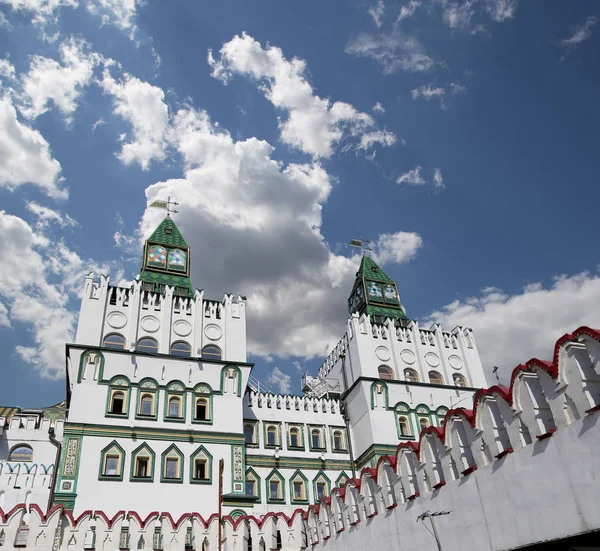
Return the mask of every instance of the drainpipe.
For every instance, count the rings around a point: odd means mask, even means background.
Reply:
[[[47,514],[51,507],[54,495],[55,495],[55,487],[57,479],[57,475],[58,471],[62,445],[59,441],[54,438],[55,432],[54,427],[50,427],[48,433],[50,442],[57,448],[55,463],[55,468],[53,473],[48,503],[46,513]]]
[[[345,422],[347,438],[348,442],[348,449],[351,463],[352,477],[354,479],[356,478],[356,474],[354,457],[353,453],[351,433],[350,428],[349,417],[347,414],[347,409],[345,401],[341,399],[340,403],[340,407],[342,416]],[[346,356],[345,352],[341,354],[342,366],[342,373],[344,380],[345,387],[345,391],[348,389],[345,360]]]

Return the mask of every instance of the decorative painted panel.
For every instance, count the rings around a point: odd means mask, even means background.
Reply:
[[[232,458],[233,464],[232,468],[233,488],[234,493],[244,493],[244,483],[245,479],[244,474],[244,455],[242,446],[232,446]]]
[[[166,261],[167,253],[165,248],[159,245],[151,245],[148,249],[148,264],[153,266],[166,267]]]
[[[168,260],[168,268],[183,271],[186,269],[186,254],[183,250],[177,249],[173,249],[169,251]]]
[[[398,292],[394,284],[386,284],[384,287],[384,292],[385,302],[395,304],[399,304]]]
[[[383,300],[383,295],[381,285],[371,281],[369,281],[368,283],[367,281],[367,286],[368,294],[371,299],[379,300]]]
[[[75,438],[68,438],[67,445],[63,467],[63,476],[73,477],[76,475],[78,459],[79,449],[79,439]]]

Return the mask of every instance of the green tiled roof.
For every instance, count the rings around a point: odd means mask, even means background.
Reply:
[[[366,308],[366,313],[371,316],[377,315],[381,316],[385,318],[402,319],[408,319],[404,312],[401,308],[395,308],[375,305],[369,304]]]
[[[374,261],[370,256],[364,255],[362,259],[360,267],[358,272],[358,276],[365,279],[369,279],[387,283],[395,283]]]
[[[193,288],[189,277],[175,275],[157,272],[153,272],[146,270],[142,270],[140,274],[140,280],[151,283],[180,287],[188,289],[188,296],[193,296]]]
[[[16,407],[4,406],[0,406],[0,417],[7,418],[5,419],[10,420],[14,415],[20,413],[22,408]]]
[[[167,216],[148,239],[149,242],[181,248],[188,248],[188,245],[184,239],[176,225],[169,215]]]

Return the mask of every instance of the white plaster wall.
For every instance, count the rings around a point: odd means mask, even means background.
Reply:
[[[525,447],[458,480],[450,481],[440,490],[422,495],[413,501],[401,503],[395,509],[381,512],[372,519],[366,519],[316,545],[313,549],[346,550],[371,550],[375,541],[380,549],[414,549],[435,551],[436,543],[432,536],[416,518],[424,512],[452,511],[450,515],[435,517],[435,522],[444,551],[463,551],[467,549],[502,551],[600,529],[600,482],[597,475],[597,452],[600,447],[600,416],[596,414],[584,418],[556,432],[553,437]]]
[[[38,424],[36,416],[26,417],[15,416],[7,423],[5,418],[0,418],[0,507],[6,512],[19,503],[38,504],[44,511],[48,504],[57,455],[57,447],[49,440],[50,419],[43,419]],[[33,461],[20,463],[8,461],[10,450],[18,444],[28,444],[33,449]],[[63,421],[58,421],[55,427],[55,436],[58,441],[62,441],[62,433]]]

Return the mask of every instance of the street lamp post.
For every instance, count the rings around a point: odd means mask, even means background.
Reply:
[[[423,513],[417,517],[417,523],[420,519],[420,521],[425,522],[425,518],[429,518],[431,524],[432,530],[432,534],[436,541],[438,551],[442,551],[441,543],[435,525],[433,517],[442,515],[446,515],[450,514],[450,511],[443,511],[431,513],[428,511]]]

